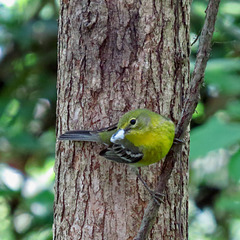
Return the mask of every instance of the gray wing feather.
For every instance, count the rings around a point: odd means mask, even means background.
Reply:
[[[61,135],[58,139],[61,140],[67,140],[78,141],[82,141],[99,142],[100,140],[98,134],[96,132],[92,131],[77,130],[75,131],[68,131]]]
[[[104,128],[97,130],[93,131],[81,130],[76,130],[68,131],[61,135],[58,139],[60,140],[64,140],[81,141],[98,142],[100,142],[99,134],[98,133],[102,132],[106,132],[111,131],[117,129],[117,124],[113,124],[113,125],[106,128]]]

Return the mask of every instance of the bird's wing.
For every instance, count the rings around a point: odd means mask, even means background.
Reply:
[[[143,154],[138,148],[133,145],[130,147],[125,146],[122,144],[114,144],[105,149],[100,152],[100,155],[106,158],[107,159],[121,163],[135,163],[139,161],[143,158]]]

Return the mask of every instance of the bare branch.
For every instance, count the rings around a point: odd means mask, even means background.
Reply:
[[[203,82],[204,74],[211,49],[211,40],[213,35],[215,23],[218,11],[220,0],[209,0],[208,6],[206,10],[206,16],[203,28],[201,33],[198,52],[195,65],[190,84],[188,95],[182,112],[178,123],[176,129],[176,138],[182,138],[191,120],[192,115],[194,112],[196,107],[199,100],[200,88]],[[159,181],[157,185],[156,191],[160,193],[164,192],[167,183],[174,167],[176,160],[179,156],[182,145],[173,145],[164,162],[163,165],[162,171],[159,177]],[[152,199],[145,210],[144,216],[138,233],[135,240],[142,240],[147,239],[148,234],[153,226],[159,207],[159,205],[155,203]]]
[[[181,137],[186,129],[191,120],[192,115],[194,112],[198,102],[199,98],[200,88],[203,82],[205,70],[210,53],[211,49],[211,41],[214,30],[215,23],[219,6],[220,0],[210,0],[206,12],[206,16],[203,28],[201,33],[198,52],[195,65],[194,71],[193,71],[189,89],[188,97],[185,104],[183,111],[177,126],[176,137]]]

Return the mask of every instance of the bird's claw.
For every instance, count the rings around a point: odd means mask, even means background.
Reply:
[[[149,190],[149,192],[151,196],[158,205],[161,205],[159,204],[164,203],[164,200],[163,200],[165,196],[165,194],[161,193],[151,190]]]
[[[139,169],[138,168],[134,168],[134,170],[136,174],[139,179],[143,184],[146,189],[157,204],[160,205],[162,203],[164,203],[163,197],[164,199],[165,195],[165,194],[151,190],[151,189],[141,176],[139,172]]]
[[[173,143],[176,144],[185,144],[185,141],[182,140],[178,138],[174,138],[174,139]]]

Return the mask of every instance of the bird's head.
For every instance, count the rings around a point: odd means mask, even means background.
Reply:
[[[130,134],[136,132],[140,132],[145,129],[146,129],[149,124],[149,123],[151,120],[151,114],[153,114],[154,113],[146,109],[136,109],[138,110],[133,110],[123,115],[118,124],[118,129],[116,133],[112,135],[111,140],[111,142],[115,143],[115,142],[123,140],[126,134]]]

